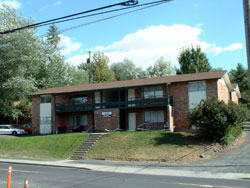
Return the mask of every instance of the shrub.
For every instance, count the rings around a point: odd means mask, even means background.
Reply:
[[[247,118],[247,109],[243,105],[239,105],[229,101],[228,105],[214,97],[201,101],[201,103],[189,112],[189,118],[191,125],[194,125],[198,127],[203,137],[211,141],[213,141],[227,144],[240,134],[239,128],[242,129],[241,126],[242,122]]]

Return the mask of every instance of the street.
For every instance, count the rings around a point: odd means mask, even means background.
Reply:
[[[250,187],[250,180],[229,180],[217,179],[195,178],[178,177],[170,176],[139,175],[135,174],[109,173],[111,172],[98,172],[85,169],[68,168],[60,167],[54,167],[31,165],[14,164],[0,163],[0,187],[6,187],[7,178],[8,172],[8,167],[11,165],[13,168],[12,181],[11,188],[22,188],[24,184],[24,179],[28,178],[30,188],[70,188],[81,188],[85,187],[90,188],[104,187],[111,188],[109,187],[134,188],[132,187],[141,188],[154,187],[161,188],[172,187],[170,188],[207,187],[230,188],[236,188]]]

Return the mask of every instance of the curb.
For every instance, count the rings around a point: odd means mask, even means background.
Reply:
[[[3,160],[5,161],[0,160],[0,163],[4,163],[8,164],[6,163],[13,164],[19,164],[28,165],[43,166],[57,167],[72,168],[82,169],[87,170],[92,170],[90,169],[85,167],[77,166],[68,165],[62,164],[53,164],[37,163],[33,163],[21,161],[7,161]]]
[[[30,165],[45,166],[58,167],[71,168],[89,170],[97,171],[101,172],[120,173],[130,174],[147,175],[169,176],[186,177],[198,178],[219,179],[231,179],[242,180],[246,180],[250,179],[250,174],[240,173],[221,173],[203,172],[188,171],[168,169],[166,167],[156,168],[135,167],[131,166],[122,166],[124,167],[118,166],[101,165],[87,164],[76,164],[74,165],[62,163],[63,164],[34,163],[22,161],[14,161],[0,160],[0,163],[6,163],[19,164]]]

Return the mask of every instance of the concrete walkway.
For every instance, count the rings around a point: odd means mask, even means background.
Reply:
[[[226,154],[218,158],[211,160],[199,162],[194,163],[186,165],[174,165],[154,164],[134,162],[108,161],[87,160],[71,161],[73,160],[50,161],[21,160],[4,159],[0,159],[0,163],[8,163],[15,164],[13,163],[35,165],[51,166],[87,169],[97,171],[109,172],[126,173],[139,174],[158,175],[173,176],[194,177],[211,178],[234,179],[250,179],[250,132],[246,132],[246,141],[234,151]]]

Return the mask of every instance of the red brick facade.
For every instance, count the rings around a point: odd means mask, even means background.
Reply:
[[[237,104],[239,103],[238,97],[236,93],[237,92],[232,92],[231,95],[231,100]]]
[[[32,99],[32,130],[33,134],[39,134],[40,132],[40,96],[33,96]]]
[[[219,79],[217,83],[218,91],[217,89],[218,93],[218,99],[221,100],[222,100],[226,103],[228,103],[228,102],[230,99],[230,92],[224,81],[225,80],[220,79],[220,81]]]
[[[94,113],[94,118],[95,124],[94,122],[95,127],[95,131],[100,132],[105,131],[105,129],[112,130],[119,128],[120,122],[119,109],[117,108],[113,108],[115,109],[105,109],[95,110]],[[105,112],[111,113],[111,116],[107,116],[106,117]]]
[[[74,113],[70,112],[57,113],[55,118],[55,107],[54,103],[62,105],[72,105],[71,102],[72,95],[56,95],[56,99],[52,95],[52,133],[56,133],[58,125],[64,125],[66,129],[62,130],[59,129],[59,132],[72,132],[72,126],[70,122],[71,115],[87,115],[88,121],[88,125],[84,127],[85,131],[89,129],[94,126],[95,131],[105,131],[105,129],[112,130],[120,127],[121,123],[124,123],[123,128],[128,130],[128,113],[135,112],[136,114],[136,128],[140,127],[144,121],[144,112],[149,111],[155,111],[164,110],[164,123],[149,123],[146,128],[153,129],[163,129],[165,123],[170,121],[172,126],[174,126],[176,131],[185,130],[189,130],[189,122],[188,117],[189,103],[188,82],[176,82],[168,85],[168,94],[173,100],[173,105],[169,112],[167,106],[160,107],[149,107],[145,104],[141,103],[132,105],[127,107],[132,107],[134,108],[121,110],[119,108],[105,109],[97,109],[84,112],[78,112]],[[213,80],[206,80],[206,97],[216,97],[220,100],[224,101],[227,103],[230,99],[230,92],[228,88],[222,79],[215,79]],[[33,133],[38,134],[40,130],[40,96],[32,96],[32,116]],[[139,88],[135,88],[135,100],[143,100],[143,91],[142,87],[137,87]],[[93,99],[94,94],[91,90],[87,95],[87,104],[92,104],[94,100]],[[234,91],[231,95],[232,101],[238,103],[238,98]],[[167,89],[166,84],[163,85],[163,94],[165,98],[167,95]],[[109,117],[104,117],[102,112],[111,112],[113,116]],[[128,90],[126,89],[123,95],[126,102],[128,99]],[[153,104],[166,104],[166,100],[162,102],[151,103]],[[102,98],[102,91],[101,93],[101,100]]]
[[[188,114],[189,105],[188,100],[189,102],[188,95],[188,84],[187,82],[185,83],[174,83],[169,85],[169,95],[173,97],[173,113],[175,130],[185,130],[189,129],[189,125]]]

